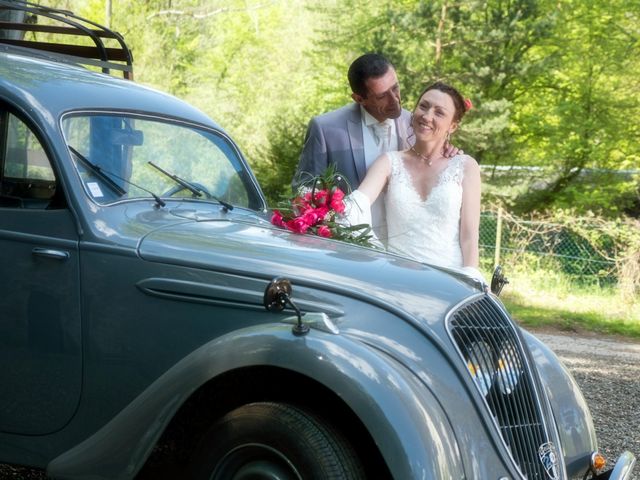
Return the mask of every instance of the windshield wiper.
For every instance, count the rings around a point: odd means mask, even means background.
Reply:
[[[179,177],[178,176],[167,171],[150,161],[147,163],[165,175],[173,180],[178,184],[184,188],[188,190],[198,197],[202,196],[203,192],[195,187],[185,180]]]
[[[213,199],[222,205],[224,209],[228,211],[233,210],[233,205],[217,197],[206,190],[206,188],[200,187],[189,182],[171,173],[160,167],[151,161],[147,163],[177,183],[177,184],[190,191],[195,196],[200,197],[204,194],[207,199]]]
[[[74,148],[69,145],[67,145],[70,150],[84,165],[88,167],[102,180],[107,184],[107,186],[120,196],[124,196],[127,192],[108,176],[106,172],[102,170],[99,166],[95,164],[85,157]]]
[[[112,172],[103,169],[89,160],[81,154],[74,148],[69,145],[67,145],[73,154],[94,172],[112,189],[121,196],[124,196],[127,192],[109,177],[112,176],[145,192],[150,194],[154,199],[159,207],[164,207],[166,204],[160,197],[151,191],[132,182]]]

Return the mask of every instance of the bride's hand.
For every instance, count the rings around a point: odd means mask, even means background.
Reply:
[[[466,266],[461,269],[463,273],[472,278],[481,282],[486,285],[488,285],[483,275],[477,268],[469,266]]]
[[[372,228],[371,208],[371,204],[368,196],[359,190],[355,190],[344,198],[345,209],[343,214],[336,218],[337,222],[345,226],[366,225]],[[373,230],[370,230],[370,238],[369,243],[373,246],[384,250],[384,246],[380,241],[375,234]]]
[[[340,220],[344,220],[347,224],[353,225],[366,224],[371,225],[371,206],[368,197],[357,189],[344,198],[345,210]]]

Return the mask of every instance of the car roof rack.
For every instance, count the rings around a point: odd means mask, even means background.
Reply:
[[[71,11],[51,8],[23,0],[0,0],[0,43],[21,47],[41,56],[44,51],[47,59],[73,63],[100,68],[103,73],[111,74],[111,70],[121,71],[125,79],[133,80],[133,56],[121,35],[99,24],[75,15]],[[93,42],[93,46],[34,40],[36,33],[53,34],[66,36],[87,37]],[[34,39],[25,39],[26,32],[33,32]],[[49,19],[46,23],[38,24],[39,17]],[[104,39],[109,40],[109,45],[117,43],[117,47],[105,45]]]

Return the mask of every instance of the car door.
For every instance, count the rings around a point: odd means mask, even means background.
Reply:
[[[50,158],[34,131],[20,116],[0,104],[0,366],[0,431],[21,434],[45,434],[62,428],[74,414],[80,396],[82,363],[79,287],[78,231],[72,214],[69,210]]]

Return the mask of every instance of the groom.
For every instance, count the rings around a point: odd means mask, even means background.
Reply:
[[[354,102],[338,109],[313,118],[309,124],[293,185],[296,187],[308,179],[323,172],[332,163],[349,183],[352,189],[356,189],[364,178],[369,167],[378,156],[388,151],[402,150],[408,148],[407,140],[410,129],[410,113],[401,107],[400,89],[394,66],[380,54],[370,53],[361,56],[352,63],[348,71],[348,78]],[[372,221],[374,232],[384,243],[386,239],[386,225],[384,211],[384,200],[381,195],[372,206]]]

